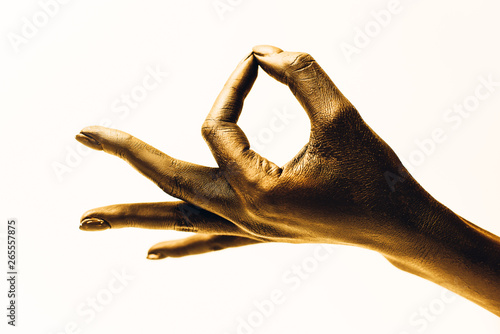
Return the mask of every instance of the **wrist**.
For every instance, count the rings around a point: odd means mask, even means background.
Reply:
[[[383,254],[392,264],[401,269],[429,280],[446,288],[470,300],[500,316],[500,238],[484,230],[459,216],[428,195],[429,200],[422,211],[408,216],[410,225],[414,229],[400,245],[395,245],[392,253]]]

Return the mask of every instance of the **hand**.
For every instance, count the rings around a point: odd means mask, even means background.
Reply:
[[[239,238],[203,238],[204,242],[239,240],[243,237],[250,238],[246,243],[261,241],[346,243],[367,247],[377,247],[381,240],[389,238],[389,232],[394,234],[400,227],[387,225],[387,219],[397,214],[399,203],[391,199],[391,189],[384,176],[385,171],[404,171],[395,154],[363,121],[356,110],[340,92],[311,56],[303,53],[284,52],[274,47],[256,47],[253,53],[240,63],[224,87],[203,125],[202,132],[220,168],[208,168],[176,160],[123,132],[96,126],[83,129],[76,139],[87,146],[119,156],[156,183],[167,193],[185,201],[172,203],[127,204],[91,210],[82,217],[82,229],[89,230],[106,228],[137,227],[170,229],[219,235],[234,236]],[[237,123],[245,99],[257,76],[258,64],[271,76],[288,85],[303,106],[311,120],[311,139],[292,160],[281,168],[250,149],[250,144]],[[150,252],[160,258],[170,255],[171,247],[166,251],[160,247]],[[377,233],[377,244],[370,238]]]
[[[468,273],[466,289],[452,282],[452,277],[464,271],[453,263],[439,263],[438,254],[430,254],[429,248],[455,255],[469,245],[471,238],[491,244],[492,249],[500,254],[498,239],[459,217],[434,199],[411,177],[389,146],[366,125],[355,108],[342,94],[311,56],[305,53],[285,52],[272,46],[259,46],[239,64],[223,88],[202,127],[202,133],[219,167],[210,168],[176,160],[126,133],[116,130],[96,126],[84,128],[76,139],[88,146],[121,157],[169,194],[183,201],[175,202],[113,205],[88,211],[83,215],[80,228],[84,230],[101,230],[111,228],[134,227],[177,230],[201,233],[185,239],[157,244],[148,251],[148,259],[197,254],[209,251],[261,242],[318,243],[332,243],[354,245],[378,251],[398,267],[439,283],[490,309],[500,312],[499,288],[491,290],[491,281],[499,282],[498,262],[490,269],[490,258],[485,268],[476,268],[480,272],[488,271],[478,289],[471,286],[470,280],[478,282],[477,273]],[[237,123],[245,99],[257,76],[258,66],[275,79],[287,85],[308,114],[311,124],[310,140],[291,161],[280,167],[251,150],[249,142]],[[472,261],[484,258],[484,254],[474,249]],[[436,240],[445,233],[449,235]]]

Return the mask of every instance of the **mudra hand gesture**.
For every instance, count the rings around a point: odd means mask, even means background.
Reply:
[[[85,145],[117,156],[123,159],[169,194],[181,200],[174,202],[125,204],[107,206],[88,211],[82,216],[80,229],[91,231],[129,227],[197,232],[193,236],[180,240],[162,242],[152,247],[147,254],[150,259],[177,257],[263,242],[312,243],[330,243],[360,246],[380,253],[399,268],[433,281],[464,296],[500,316],[500,238],[478,227],[457,215],[429,195],[408,173],[392,150],[362,119],[358,112],[310,55],[298,52],[286,52],[271,46],[257,46],[250,55],[240,62],[224,86],[202,126],[202,133],[219,167],[211,168],[177,160],[122,131],[96,126],[84,128],[76,138]],[[246,136],[237,124],[245,99],[257,77],[258,67],[280,82],[287,85],[308,114],[311,125],[309,142],[285,166],[278,166],[252,150]]]

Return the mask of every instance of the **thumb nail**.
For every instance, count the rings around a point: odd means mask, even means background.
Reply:
[[[269,56],[275,54],[277,54],[283,52],[281,49],[273,46],[267,45],[259,45],[254,47],[253,48],[253,52],[258,56]]]
[[[89,231],[100,231],[110,229],[111,227],[109,223],[101,219],[97,218],[87,218],[80,222],[80,230]]]

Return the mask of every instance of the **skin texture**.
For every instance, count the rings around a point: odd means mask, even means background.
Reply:
[[[125,204],[107,206],[88,211],[82,216],[80,229],[90,231],[130,227],[197,232],[192,236],[181,240],[167,241],[154,245],[148,252],[148,259],[179,257],[263,242],[314,243],[332,243],[358,246],[379,252],[397,267],[442,285],[500,316],[500,238],[480,228],[457,215],[433,198],[412,178],[390,147],[364,122],[356,109],[342,94],[309,53],[285,52],[273,46],[257,46],[239,64],[226,83],[202,126],[202,133],[219,167],[204,167],[175,159],[122,131],[96,126],[84,128],[75,138],[87,146],[122,158],[166,192],[181,200],[176,202]],[[280,167],[253,151],[244,133],[237,124],[244,100],[256,79],[259,67],[267,74],[289,87],[308,115],[311,125],[310,140],[291,161]]]

